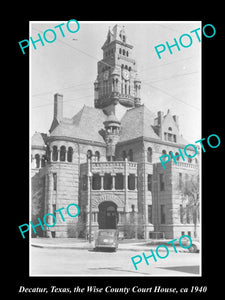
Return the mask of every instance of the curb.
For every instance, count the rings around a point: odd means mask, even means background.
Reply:
[[[93,250],[93,246],[89,246],[91,247],[85,245],[84,247],[78,246],[77,248],[76,246],[64,245],[59,246],[55,245],[51,245],[35,244],[31,244],[32,247],[41,248],[59,249],[63,249],[86,250]],[[136,251],[134,252],[141,251],[147,251],[151,249],[154,250],[156,249],[156,247],[152,248],[122,248],[118,247],[117,251]],[[189,253],[189,250],[187,249],[182,249],[176,248],[177,250],[177,252],[184,252]],[[163,249],[159,249],[159,252],[164,252],[167,250]],[[174,250],[173,251],[176,253]]]

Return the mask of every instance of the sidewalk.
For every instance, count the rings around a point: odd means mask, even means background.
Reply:
[[[70,238],[31,238],[31,246],[36,247],[42,248],[61,249],[71,249],[90,250],[94,248],[94,243],[89,244],[87,240],[82,239]],[[122,250],[137,251],[149,251],[150,249],[154,250],[160,245],[165,245],[174,252],[173,246],[166,244],[169,240],[141,240],[137,241],[133,240],[124,240],[119,242],[118,251]],[[183,249],[180,245],[175,243],[176,248],[178,252],[189,252],[188,249]],[[165,252],[167,250],[163,247],[159,247],[159,251]]]

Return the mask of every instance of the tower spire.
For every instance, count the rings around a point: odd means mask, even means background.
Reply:
[[[102,47],[103,53],[103,59],[98,62],[98,73],[97,78],[94,84],[95,88],[95,107],[104,109],[104,111],[109,115],[112,111],[115,112],[115,105],[121,105],[125,107],[133,107],[140,104],[140,93],[141,83],[137,76],[137,71],[136,62],[132,57],[132,52],[133,46],[127,43],[127,37],[125,31],[125,26],[120,27],[117,23],[112,29],[109,29],[106,40]]]

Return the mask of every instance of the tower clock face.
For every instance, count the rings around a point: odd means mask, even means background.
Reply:
[[[129,71],[125,69],[124,69],[122,74],[124,79],[127,80],[129,80],[130,75],[129,77]]]
[[[108,80],[109,74],[108,70],[107,72],[106,70],[103,74],[103,78],[104,80]]]

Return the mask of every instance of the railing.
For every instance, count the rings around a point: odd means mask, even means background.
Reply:
[[[172,164],[179,167],[183,167],[197,169],[199,168],[199,164],[196,164],[184,162],[177,162],[177,163],[176,165],[173,161]]]
[[[128,172],[134,171],[131,173],[136,173],[137,169],[137,163],[128,161],[129,162],[121,161],[108,161],[106,162],[92,162],[91,167],[92,165],[92,172],[106,172],[104,171],[110,172],[110,173],[115,171],[118,172],[124,173],[126,167]]]

